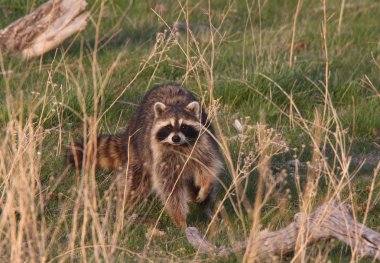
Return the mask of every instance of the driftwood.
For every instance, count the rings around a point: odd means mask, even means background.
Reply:
[[[321,239],[336,238],[356,250],[359,257],[371,257],[380,260],[380,233],[373,230],[360,223],[355,222],[352,216],[348,205],[342,204],[332,201],[319,207],[307,216],[300,214],[296,214],[294,222],[284,228],[274,232],[262,231],[257,234],[254,240],[242,242],[233,248],[217,247],[204,238],[196,228],[190,226],[186,230],[186,236],[189,242],[201,253],[211,253],[217,256],[225,256],[234,253],[240,253],[250,249],[249,257],[258,261],[264,261],[282,257],[294,251],[301,231],[304,235],[307,245],[309,246]]]
[[[89,12],[82,13],[87,5],[86,0],[50,0],[40,6],[31,13],[19,19],[4,29],[0,31],[0,48],[8,52],[17,54],[21,53],[23,57],[29,58],[42,55],[56,47],[73,34],[84,29],[88,22]]]

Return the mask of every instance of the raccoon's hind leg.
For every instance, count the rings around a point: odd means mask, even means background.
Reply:
[[[116,180],[118,195],[119,199],[125,201],[127,206],[132,206],[140,202],[148,196],[151,189],[151,185],[150,174],[141,164],[142,162],[133,158],[131,158],[129,163],[126,164],[121,171],[118,172]]]

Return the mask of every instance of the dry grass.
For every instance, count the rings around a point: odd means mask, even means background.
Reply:
[[[379,164],[367,175],[368,190],[358,195],[355,182],[362,167],[351,168],[349,137],[331,96],[328,43],[329,39],[328,17],[326,13],[326,2],[322,1],[321,36],[325,78],[321,84],[310,80],[310,84],[320,90],[321,104],[315,107],[313,117],[305,117],[291,93],[260,69],[255,73],[273,85],[274,89],[286,98],[289,108],[277,105],[270,95],[255,90],[262,100],[268,101],[286,120],[287,126],[303,133],[310,144],[293,149],[280,126],[272,126],[268,123],[265,110],[260,111],[258,120],[244,114],[234,114],[230,105],[224,105],[218,97],[216,90],[215,70],[218,53],[229,40],[229,34],[223,30],[224,23],[235,13],[232,1],[220,13],[214,14],[210,1],[202,11],[208,16],[207,30],[199,34],[189,29],[184,32],[175,32],[160,12],[154,11],[155,17],[166,29],[156,35],[156,41],[149,53],[143,55],[133,74],[110,101],[105,102],[112,77],[122,68],[129,55],[127,49],[112,55],[112,63],[106,67],[102,63],[102,53],[114,36],[112,30],[105,37],[102,28],[105,18],[115,7],[114,2],[98,1],[92,6],[94,43],[89,54],[84,51],[84,43],[79,43],[78,54],[70,55],[70,46],[80,41],[75,39],[61,54],[40,62],[38,68],[31,66],[28,71],[47,73],[42,94],[27,95],[21,91],[13,92],[11,82],[18,77],[8,71],[9,66],[0,52],[0,61],[6,100],[6,126],[1,127],[0,158],[0,201],[1,205],[0,224],[0,259],[12,262],[57,262],[78,261],[83,262],[146,261],[201,261],[207,259],[187,245],[182,233],[169,224],[163,206],[151,197],[146,197],[134,207],[125,206],[125,200],[118,195],[118,178],[113,174],[99,176],[93,160],[96,144],[95,139],[107,116],[130,90],[135,89],[136,81],[144,77],[143,90],[152,86],[161,67],[167,61],[184,70],[179,80],[185,86],[191,84],[213,120],[219,145],[225,161],[226,174],[220,181],[221,189],[211,222],[201,226],[204,234],[223,245],[232,245],[238,241],[249,239],[254,240],[257,233],[265,227],[276,229],[290,222],[295,212],[307,214],[319,204],[336,199],[351,205],[356,220],[367,223],[380,199]],[[54,167],[50,174],[43,176],[43,168],[63,156],[64,146],[80,136],[66,126],[68,113],[83,121],[82,135],[88,142],[83,167],[75,177],[69,168]],[[308,231],[300,231],[295,252],[284,260],[293,262],[326,261],[335,253],[334,260],[340,261],[340,251],[328,242],[307,249]],[[264,56],[264,43],[269,40],[258,31],[259,39],[255,37],[257,31],[250,15],[246,22],[246,32],[251,31],[257,57]],[[298,1],[292,27],[286,30],[290,47],[290,67],[297,63],[293,57],[298,16],[302,1]],[[178,2],[178,19],[189,23],[190,12],[198,6],[187,2]],[[257,247],[248,247],[243,254],[225,260],[253,262]],[[294,163],[294,167],[277,172],[272,169],[283,155]],[[253,85],[246,77],[244,65],[240,80],[232,80],[254,90]],[[359,260],[356,248],[352,247],[346,258],[354,262]],[[379,97],[378,89],[367,76],[365,83]],[[174,61],[169,54],[174,51],[180,53],[183,60]],[[126,122],[123,113],[116,113],[122,127]],[[161,238],[155,237],[153,227],[164,231]],[[344,22],[341,10],[338,29],[341,33]],[[307,161],[302,155],[306,147],[311,151]],[[246,2],[247,9],[252,10],[254,3]],[[78,107],[73,107],[73,98],[78,101]],[[269,60],[274,51],[268,47]],[[261,5],[270,5],[266,0]],[[109,130],[117,129],[114,124]],[[243,50],[250,48],[244,44]]]

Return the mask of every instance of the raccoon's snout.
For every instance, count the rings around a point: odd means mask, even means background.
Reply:
[[[181,145],[185,143],[186,141],[186,139],[183,134],[179,133],[174,133],[174,132],[167,138],[167,142],[173,145]]]
[[[181,141],[181,137],[177,135],[175,135],[172,137],[172,141],[175,143],[179,143]]]

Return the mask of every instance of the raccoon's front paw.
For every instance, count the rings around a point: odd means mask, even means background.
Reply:
[[[196,198],[196,202],[199,203],[203,202],[208,196],[209,194],[209,190],[211,189],[207,188],[201,188],[199,192],[197,197]]]

